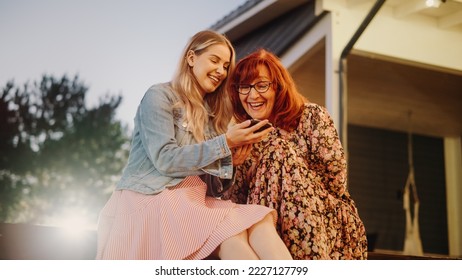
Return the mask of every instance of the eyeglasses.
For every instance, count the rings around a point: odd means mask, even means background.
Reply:
[[[264,93],[268,91],[272,83],[268,81],[261,81],[251,85],[253,84],[236,84],[235,86],[237,90],[240,94],[245,95],[249,94],[252,88],[253,88],[259,93]]]

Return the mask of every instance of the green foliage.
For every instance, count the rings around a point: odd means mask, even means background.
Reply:
[[[128,137],[127,128],[114,119],[116,110],[122,100],[121,96],[106,96],[100,99],[98,107],[88,109],[85,104],[85,97],[87,89],[77,76],[71,81],[65,76],[58,80],[49,76],[43,76],[39,83],[25,84],[23,88],[16,88],[12,82],[7,83],[0,96],[0,182],[0,220],[10,222],[29,222],[40,223],[66,209],[79,209],[81,215],[89,215],[95,220],[99,211],[106,201],[115,181],[119,176],[128,155]]]

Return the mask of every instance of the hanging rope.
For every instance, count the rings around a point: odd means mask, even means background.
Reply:
[[[404,188],[403,199],[403,207],[405,211],[406,219],[406,225],[404,247],[404,254],[422,256],[423,254],[422,242],[421,242],[419,226],[419,200],[416,187],[414,174],[413,151],[412,133],[411,122],[411,118],[412,112],[409,112],[408,146],[408,154],[409,172],[407,180]],[[414,204],[413,215],[411,214],[410,203],[411,197],[410,199],[411,190]]]

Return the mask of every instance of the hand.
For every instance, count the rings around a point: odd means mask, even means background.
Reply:
[[[268,123],[268,120],[262,120],[257,124],[249,128],[251,121],[247,120],[239,124],[231,125],[226,133],[226,140],[229,148],[233,148],[239,146],[252,144],[260,141],[270,132],[275,128],[270,127],[260,132],[255,132]]]
[[[247,158],[251,152],[253,145],[251,144],[247,144],[249,145],[244,145],[236,147],[232,149],[232,156],[233,166],[237,166],[242,164]]]

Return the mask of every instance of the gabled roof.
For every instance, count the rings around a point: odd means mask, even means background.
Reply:
[[[232,39],[236,52],[237,60],[258,48],[264,48],[271,51],[281,57],[287,49],[298,39],[310,29],[323,15],[315,16],[315,1],[304,1],[305,3],[300,4],[281,14],[267,22],[263,20],[259,21],[260,25],[254,24],[255,29],[251,29],[246,33],[239,33],[239,36],[234,35]],[[219,30],[246,12],[265,0],[249,0],[211,27],[212,29]],[[224,30],[226,35],[229,30]]]
[[[248,0],[240,6],[238,7],[223,18],[221,19],[212,26],[210,28],[216,30],[224,26],[233,20],[237,18],[242,14],[247,11],[256,6],[256,5],[265,0]]]

